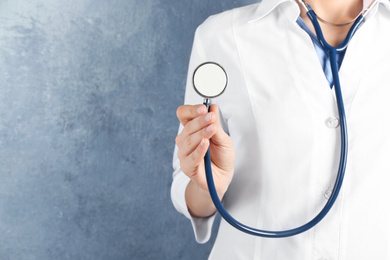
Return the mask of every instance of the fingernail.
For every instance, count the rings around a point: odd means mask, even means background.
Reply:
[[[204,137],[201,141],[200,146],[202,147],[204,144]]]
[[[201,107],[200,105],[197,109],[198,114],[202,114],[204,110],[204,106],[202,105]]]
[[[213,130],[213,125],[209,125],[206,129],[206,132],[212,132]]]
[[[213,114],[209,113],[205,116],[205,121],[208,121],[206,122],[211,121],[212,117],[212,115]]]

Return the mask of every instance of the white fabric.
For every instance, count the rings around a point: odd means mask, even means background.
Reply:
[[[363,10],[367,9],[370,5],[370,4],[374,2],[374,0],[363,0]]]
[[[337,173],[340,147],[339,128],[332,128],[331,119],[338,116],[334,93],[330,90],[309,36],[295,23],[299,13],[298,5],[293,0],[264,0],[260,3],[232,10],[210,17],[196,31],[190,65],[185,100],[185,104],[198,104],[203,101],[192,88],[191,79],[192,73],[199,64],[208,61],[218,62],[226,69],[230,82],[224,94],[213,101],[220,107],[223,124],[230,135],[236,151],[235,173],[234,178],[224,199],[225,208],[234,218],[247,225],[269,230],[283,230],[293,228],[310,220],[321,210],[333,185]],[[342,190],[334,206],[325,219],[312,229],[297,236],[280,239],[258,238],[238,231],[222,220],[219,232],[209,259],[252,259],[279,260],[338,259],[342,260],[359,259],[390,259],[390,70],[390,0],[381,0],[351,41],[340,70],[340,76],[346,110],[349,136],[349,156]],[[203,219],[192,219],[185,204],[184,193],[189,180],[180,169],[180,164],[175,152],[173,161],[174,171],[171,193],[173,203],[177,210],[191,220],[197,241],[203,243],[209,240],[213,218]]]

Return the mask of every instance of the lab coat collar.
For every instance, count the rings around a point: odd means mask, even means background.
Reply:
[[[285,8],[286,14],[288,17],[295,21],[298,17],[300,13],[300,10],[298,4],[294,1],[296,0],[262,0],[257,6],[257,7],[252,16],[249,17],[248,22],[249,23],[254,22],[261,19],[269,14],[274,11],[277,7],[282,6]]]
[[[258,5],[254,13],[250,17],[248,20],[248,23],[254,22],[261,19],[275,10],[278,6],[283,5],[284,5],[285,10],[288,17],[293,20],[296,21],[300,13],[300,10],[298,5],[295,0],[262,0]],[[378,4],[383,4],[390,12],[390,0],[378,0]],[[372,1],[364,0],[364,4],[366,7],[367,3]]]
[[[363,9],[366,9],[373,1],[374,0],[363,0]],[[389,6],[390,4],[390,0],[378,0],[378,3],[383,3],[388,9],[390,6]]]
[[[378,0],[378,1],[377,5],[381,5],[381,4],[387,8],[389,12],[390,10],[390,0]],[[371,4],[372,0],[363,0],[363,7],[364,9],[368,7]],[[376,6],[375,8],[377,8]],[[370,16],[369,14],[368,16]]]
[[[379,3],[382,3],[390,12],[390,0],[379,0]]]

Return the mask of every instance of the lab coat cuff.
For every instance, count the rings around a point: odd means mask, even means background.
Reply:
[[[205,218],[197,218],[190,216],[191,223],[194,231],[196,241],[201,244],[208,242],[211,236],[212,230],[212,228],[216,214],[213,215]]]
[[[211,236],[212,228],[216,214],[206,218],[197,218],[190,215],[185,199],[185,193],[188,183],[189,185],[190,179],[183,173],[181,173],[176,175],[172,184],[171,192],[171,196],[174,207],[187,218],[191,221],[196,241],[201,244],[208,242]]]

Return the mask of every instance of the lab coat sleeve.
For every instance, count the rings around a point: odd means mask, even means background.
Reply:
[[[177,146],[175,149],[173,164],[174,169],[173,178],[173,182],[171,188],[171,197],[173,204],[177,211],[181,213],[190,220],[192,225],[196,241],[201,244],[205,243],[210,239],[213,222],[214,222],[215,214],[213,216],[206,218],[196,218],[191,216],[188,210],[185,199],[185,191],[190,179],[181,171],[180,167],[180,163],[177,158]]]
[[[195,236],[196,241],[199,243],[205,243],[210,239],[212,226],[216,215],[206,218],[195,218],[191,216],[188,210],[185,199],[185,191],[190,179],[184,174],[180,168],[180,162],[177,156],[178,149],[176,145],[173,158],[173,166],[174,170],[173,175],[173,182],[171,188],[171,197],[174,207],[191,221]],[[194,91],[192,84],[192,74],[198,65],[207,61],[207,54],[202,45],[200,33],[198,28],[195,34],[195,36],[188,71],[185,98],[185,104],[200,104],[204,100]],[[182,124],[179,129],[179,133],[183,130]],[[225,126],[224,121],[220,125]]]

